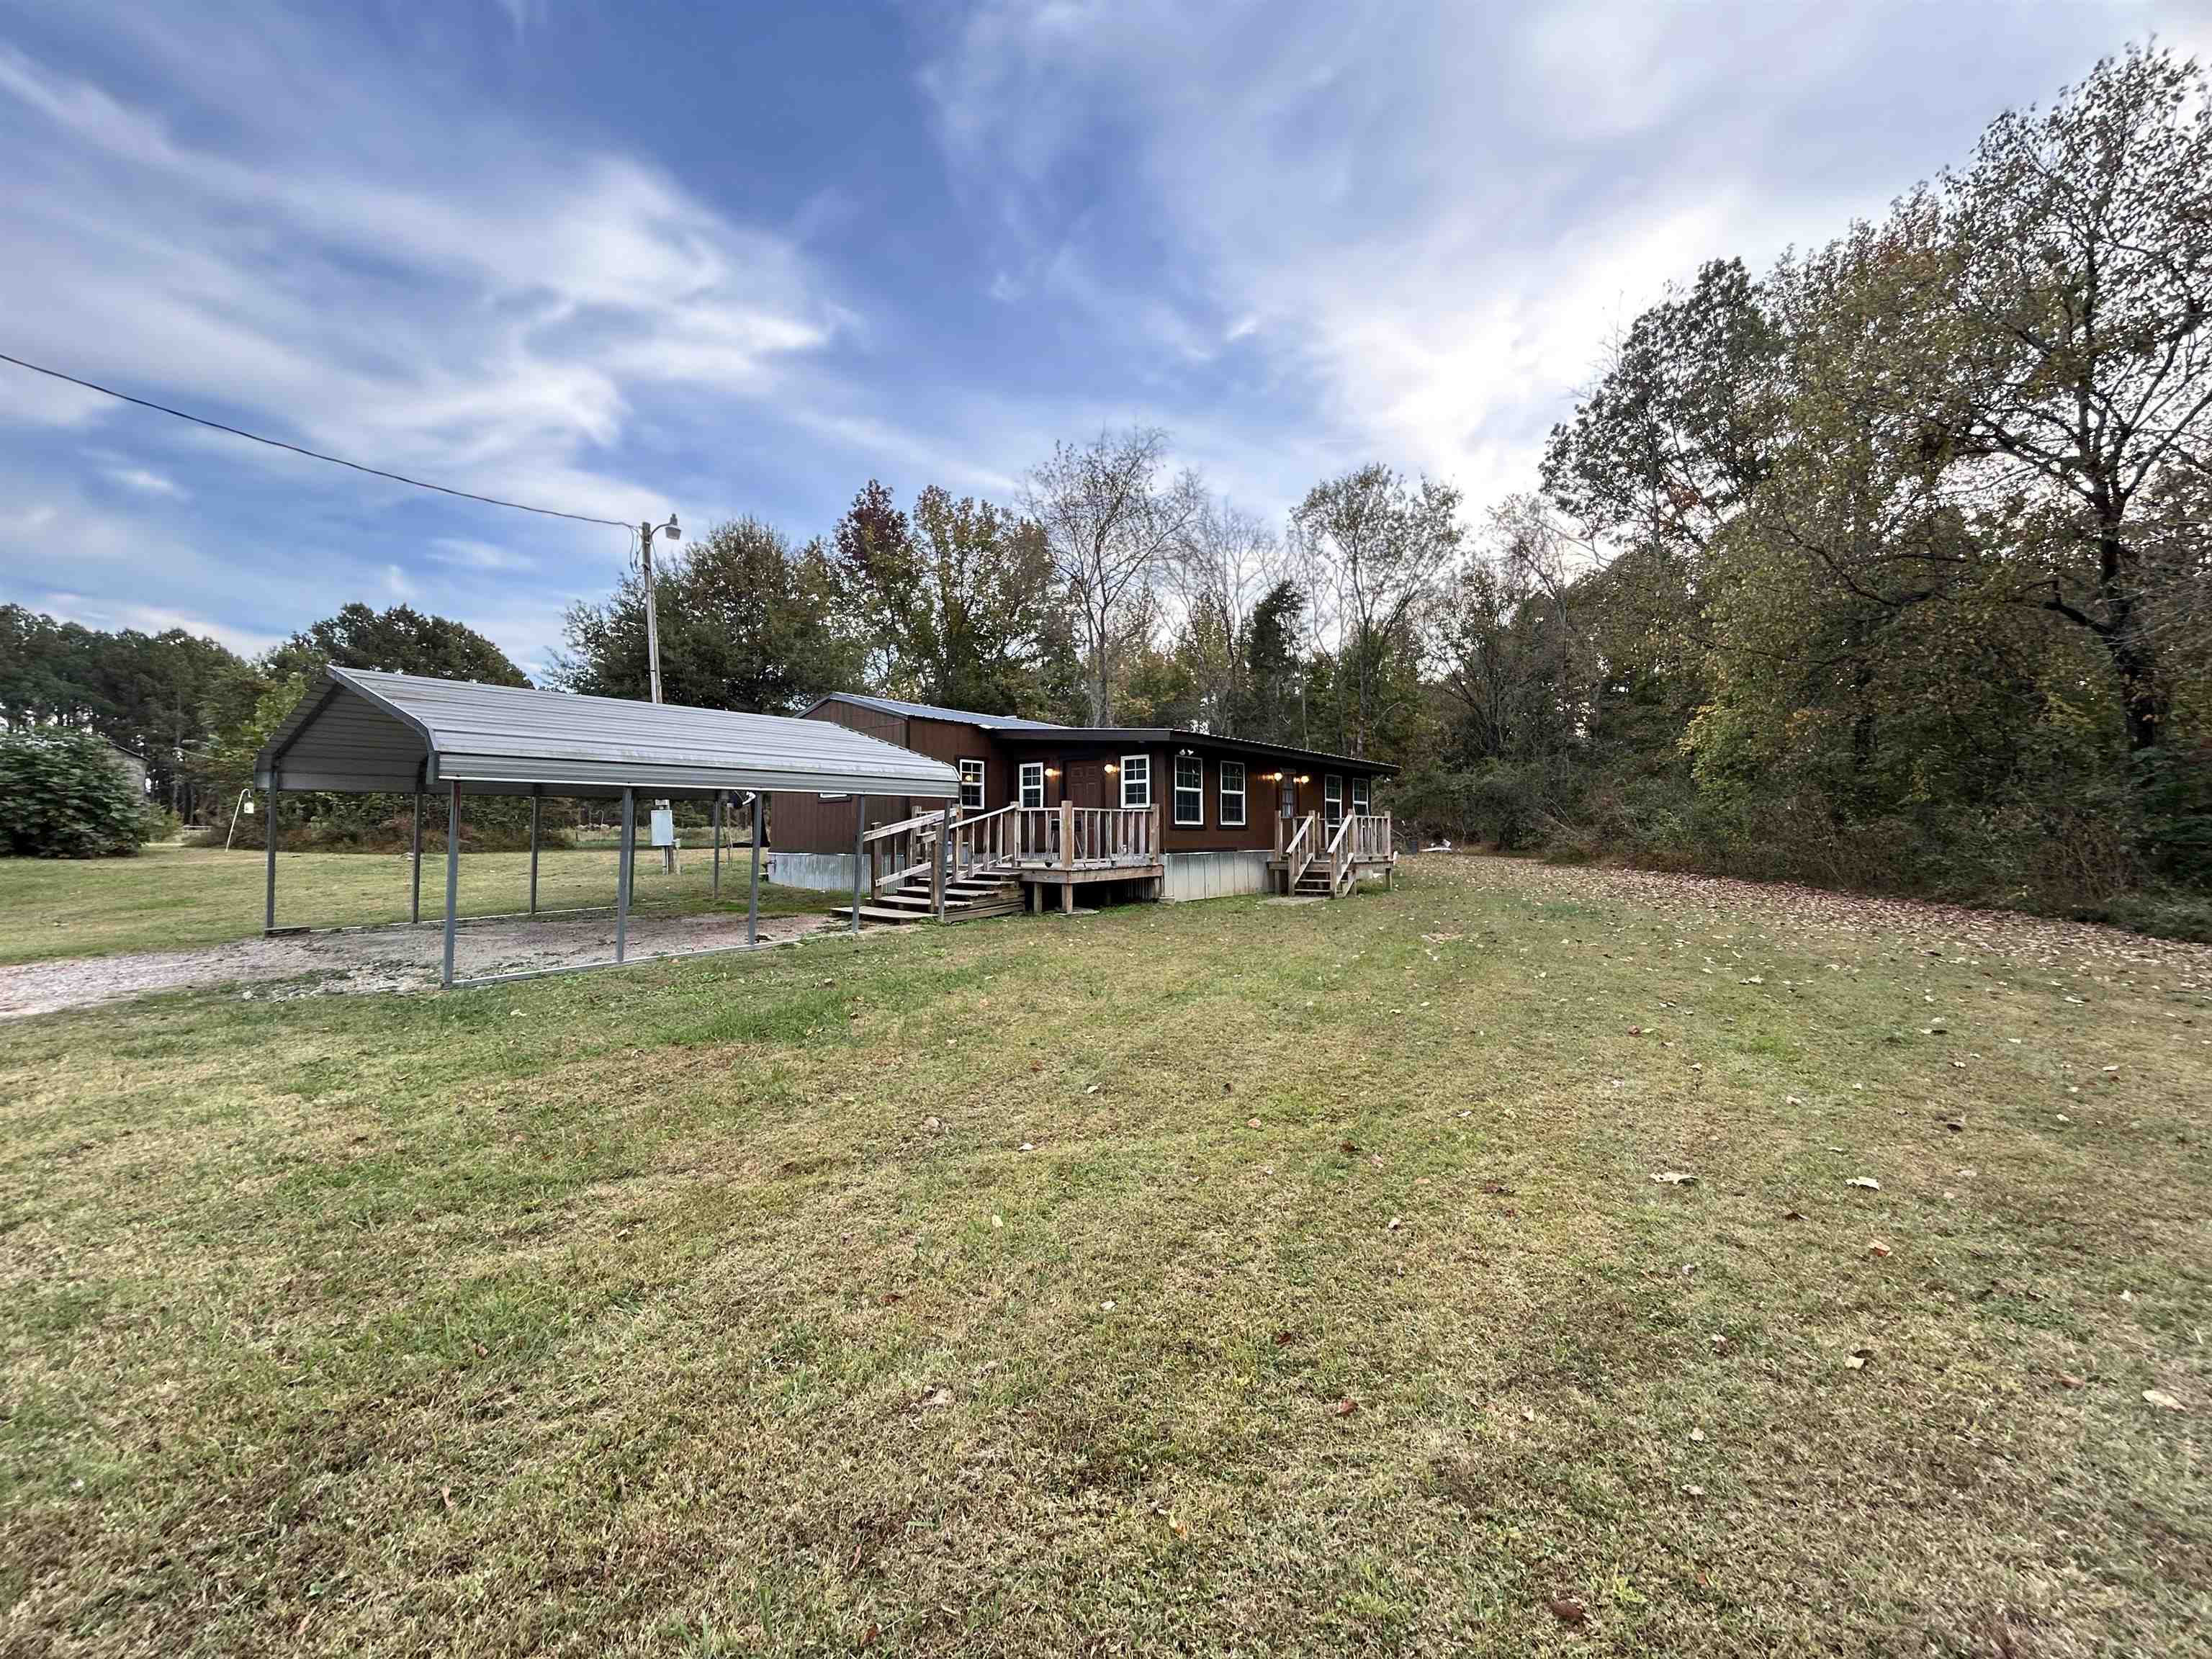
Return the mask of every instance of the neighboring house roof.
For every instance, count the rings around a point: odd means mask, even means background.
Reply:
[[[323,686],[304,698],[257,757],[256,782],[305,790],[402,792],[459,783],[467,793],[599,793],[631,787],[672,794],[731,790],[769,790],[953,798],[959,791],[953,768],[831,722],[646,702],[331,666]]]
[[[896,715],[971,724],[986,730],[1021,730],[1060,731],[1070,729],[1052,722],[1039,721],[1012,716],[993,714],[860,694],[833,693],[817,700],[806,712],[811,714],[825,702],[842,702]]]

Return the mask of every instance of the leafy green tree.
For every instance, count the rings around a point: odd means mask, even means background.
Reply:
[[[279,680],[302,674],[311,678],[326,664],[362,671],[398,672],[509,686],[527,686],[531,681],[489,639],[459,621],[419,612],[404,603],[380,612],[356,601],[297,633],[270,653],[262,666],[266,678]]]
[[[118,767],[108,742],[88,731],[64,729],[15,731],[0,738],[0,844],[10,856],[74,859],[129,855],[137,851],[147,819],[144,802]]]
[[[823,692],[851,689],[862,672],[860,646],[841,616],[835,571],[818,542],[794,550],[777,530],[749,518],[722,523],[656,567],[656,601],[665,696],[672,704],[791,714]],[[651,696],[642,577],[634,572],[606,602],[571,605],[564,623],[565,644],[550,676],[555,684],[578,693],[646,701]]]

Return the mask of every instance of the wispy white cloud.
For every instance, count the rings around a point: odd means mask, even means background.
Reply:
[[[176,500],[186,499],[188,492],[169,477],[148,468],[137,466],[118,466],[106,469],[105,476],[118,486],[138,494]]]
[[[486,542],[455,538],[438,538],[433,542],[429,556],[439,563],[478,571],[525,571],[535,568],[537,561],[511,549]]]

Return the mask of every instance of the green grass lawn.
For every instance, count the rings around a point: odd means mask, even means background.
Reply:
[[[1844,901],[1791,909],[1729,890],[1465,860],[1420,860],[1394,892],[1297,908],[1239,901],[982,922],[443,995],[246,1000],[212,991],[0,1025],[0,1651],[220,1653],[1668,1652],[2051,1655],[2204,1651],[2212,1637],[2209,973],[2185,956],[2133,961],[2008,921],[1982,938],[1871,924]]]
[[[131,859],[91,860],[0,860],[0,963],[207,945],[260,934],[266,874],[263,853],[154,846]],[[405,854],[278,853],[278,925],[321,927],[405,921],[409,912],[410,861]],[[618,853],[595,848],[541,852],[538,902],[545,909],[613,903]],[[515,912],[527,905],[529,859],[526,853],[465,853],[460,865],[459,908],[464,915]],[[636,896],[640,908],[668,914],[710,908],[711,857],[687,848],[677,875],[665,875],[650,849],[641,849]],[[763,883],[763,915],[824,911],[836,896]],[[443,850],[425,849],[422,914],[427,918],[443,914]],[[748,865],[742,856],[723,868],[722,908],[743,911]]]

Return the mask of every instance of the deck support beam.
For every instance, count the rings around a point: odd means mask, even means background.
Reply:
[[[457,779],[450,781],[447,841],[447,870],[443,930],[441,986],[451,989],[454,981],[459,861],[459,858],[461,809],[461,782]]]
[[[625,958],[629,914],[635,859],[635,788],[624,787],[622,796],[622,833],[618,859],[618,888],[617,907],[616,960],[619,965]]]

